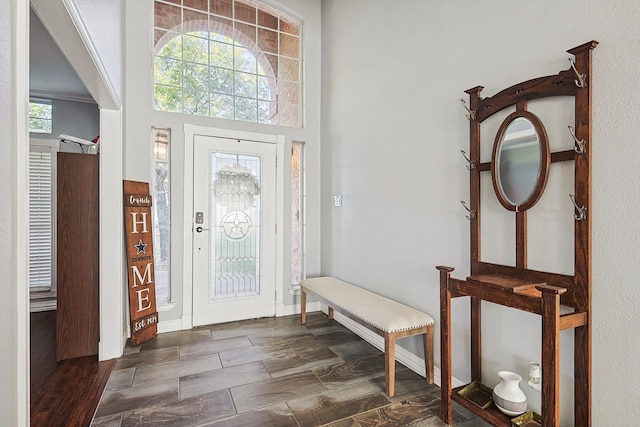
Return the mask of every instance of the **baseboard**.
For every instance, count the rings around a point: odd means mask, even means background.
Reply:
[[[334,320],[335,320],[353,332],[378,349],[384,352],[384,338],[349,318],[334,310]],[[396,344],[396,360],[403,365],[420,375],[426,378],[426,372],[424,363],[424,359]],[[441,371],[439,367],[435,365],[434,370],[434,383],[439,386],[441,385]],[[467,383],[452,377],[452,387],[458,387]]]
[[[300,315],[300,304],[288,305],[280,304],[276,304],[276,317],[286,316],[291,315]],[[307,310],[306,308],[307,313],[318,311],[321,311],[321,306],[320,302],[312,302],[307,304]]]
[[[180,319],[160,321],[157,328],[158,333],[173,332],[183,330],[187,330],[192,328],[192,315],[185,315]],[[291,305],[277,304],[275,316],[277,317],[300,314],[300,304]],[[314,302],[307,305],[307,312],[321,311],[321,306],[320,302]]]
[[[185,315],[183,314],[180,325],[177,330],[188,330],[193,328],[193,322],[192,315],[190,314]]]
[[[182,329],[182,320],[180,319],[176,319],[174,320],[170,320],[162,321],[158,322],[157,328],[157,332],[160,333],[171,332],[178,331]]]

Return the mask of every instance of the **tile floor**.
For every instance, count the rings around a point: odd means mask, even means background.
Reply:
[[[197,328],[193,330],[162,334],[138,347],[126,348],[124,356],[117,361],[97,410],[92,426],[111,427],[140,426],[199,426],[286,427],[328,426],[335,427],[360,426],[446,426],[438,417],[440,405],[439,388],[400,364],[396,365],[396,396],[389,399],[385,393],[384,357],[381,352],[336,322],[318,312],[307,315],[307,325],[300,325],[298,316],[251,320]],[[456,404],[454,408],[454,424],[459,427],[489,426]]]

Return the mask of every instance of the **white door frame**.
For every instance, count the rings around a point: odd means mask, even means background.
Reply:
[[[84,83],[100,109],[100,176],[99,180],[100,202],[100,241],[99,245],[100,257],[100,304],[100,340],[98,346],[98,360],[107,360],[121,356],[127,339],[127,326],[125,320],[125,297],[126,281],[124,272],[124,233],[115,239],[113,230],[124,230],[122,187],[123,171],[123,114],[120,98],[113,86],[77,5],[74,0],[31,0],[31,5],[59,46],[65,56]]]
[[[14,200],[9,202],[7,210],[11,208],[16,228],[8,245],[16,262],[8,280],[13,280],[15,292],[10,293],[15,299],[8,298],[9,315],[14,314],[15,323],[8,324],[12,331],[2,335],[14,337],[14,348],[0,359],[16,375],[7,382],[5,390],[0,393],[1,400],[0,411],[11,425],[28,426],[30,418],[30,366],[29,355],[30,341],[29,318],[28,269],[27,181],[28,157],[27,107],[29,98],[29,23],[30,5],[45,16],[45,20],[52,24],[48,31],[62,30],[68,37],[62,39],[57,37],[57,42],[89,89],[101,109],[101,125],[111,125],[105,134],[101,133],[105,150],[101,156],[101,171],[111,168],[122,170],[122,117],[121,104],[104,69],[97,65],[102,63],[95,49],[89,49],[93,44],[74,2],[69,0],[54,2],[35,0],[36,4],[19,0],[11,0],[8,4],[12,16],[1,19],[2,23],[10,23],[11,42],[5,45],[13,55],[10,74],[13,98],[2,103],[15,116],[6,132],[13,134],[15,169],[7,172],[9,178],[7,185],[12,185]],[[120,270],[113,267],[123,259],[122,240],[101,238],[100,311],[100,330],[99,359],[104,360],[121,356],[125,341],[122,295],[124,280]],[[121,175],[111,169],[109,176],[101,172],[100,181],[100,236],[112,235],[113,228],[108,228],[108,234],[103,234],[106,225],[102,220],[113,214],[119,205],[112,200],[121,200]],[[117,199],[110,199],[111,193],[117,193]],[[122,219],[122,209],[117,214]],[[0,254],[4,255],[3,247]]]
[[[183,279],[182,320],[181,329],[185,330],[193,328],[193,261],[192,250],[193,236],[192,232],[193,224],[193,140],[196,135],[235,139],[276,144],[276,158],[277,162],[276,173],[276,260],[275,272],[276,306],[282,303],[283,295],[282,288],[284,271],[283,266],[283,250],[284,246],[283,225],[283,217],[284,213],[283,206],[284,181],[283,164],[285,139],[284,135],[255,133],[249,132],[215,128],[185,124],[184,129],[185,136],[184,141],[184,198],[183,211],[184,215],[183,234]]]

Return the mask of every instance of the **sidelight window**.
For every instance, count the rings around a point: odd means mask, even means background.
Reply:
[[[171,295],[170,288],[170,164],[170,128],[152,128],[154,151],[154,170],[151,193],[153,194],[153,211],[154,233],[153,237],[156,296],[157,305],[169,303]]]
[[[291,237],[291,281],[292,285],[298,285],[301,280],[305,278],[305,232],[306,228],[305,215],[306,195],[305,186],[304,143],[293,141],[292,146],[291,169],[292,232]]]

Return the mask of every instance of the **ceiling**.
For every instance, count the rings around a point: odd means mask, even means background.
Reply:
[[[30,17],[30,96],[89,102],[94,102],[87,89],[38,17],[31,8]]]

